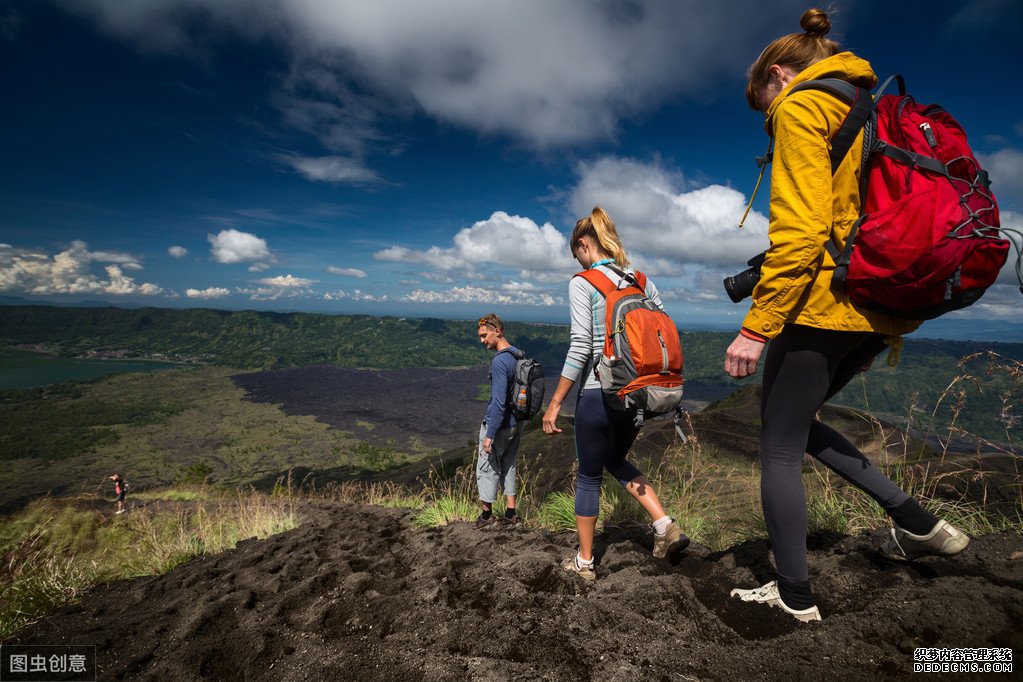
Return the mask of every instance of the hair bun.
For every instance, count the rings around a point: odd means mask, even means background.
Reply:
[[[831,25],[826,12],[820,9],[814,8],[806,11],[801,18],[800,24],[803,29],[808,35],[821,37],[825,35],[830,31]]]

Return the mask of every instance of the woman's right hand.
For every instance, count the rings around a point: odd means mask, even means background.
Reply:
[[[723,369],[734,378],[742,378],[756,373],[758,362],[765,347],[766,343],[751,339],[740,333],[732,343],[727,350]]]
[[[554,434],[563,432],[556,425],[556,420],[560,412],[561,404],[552,401],[549,405],[543,417],[542,423],[544,432],[548,434]]]

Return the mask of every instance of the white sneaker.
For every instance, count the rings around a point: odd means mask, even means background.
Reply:
[[[780,597],[776,581],[772,581],[759,588],[749,589],[732,589],[729,596],[740,598],[742,601],[764,603],[770,606],[780,608],[801,622],[819,621],[822,619],[817,605],[803,610],[796,610],[787,606]]]
[[[121,514],[125,512],[127,510],[122,509],[117,511],[116,510],[115,514]]]
[[[969,544],[970,538],[945,521],[941,519],[927,535],[915,535],[903,529],[896,524],[890,531],[890,537],[881,545],[881,551],[887,558],[907,561],[926,556],[952,556],[962,551]]]

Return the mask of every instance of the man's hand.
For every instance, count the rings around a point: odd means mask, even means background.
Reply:
[[[493,439],[489,437],[485,437],[482,443],[483,450],[488,454],[492,454],[492,449]]]
[[[734,378],[742,378],[756,373],[757,365],[766,343],[754,340],[739,334],[726,351],[726,356],[723,369]]]

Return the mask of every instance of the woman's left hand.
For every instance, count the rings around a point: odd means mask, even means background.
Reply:
[[[757,365],[766,343],[751,339],[740,333],[726,351],[726,357],[723,369],[734,378],[742,378],[756,373]]]

